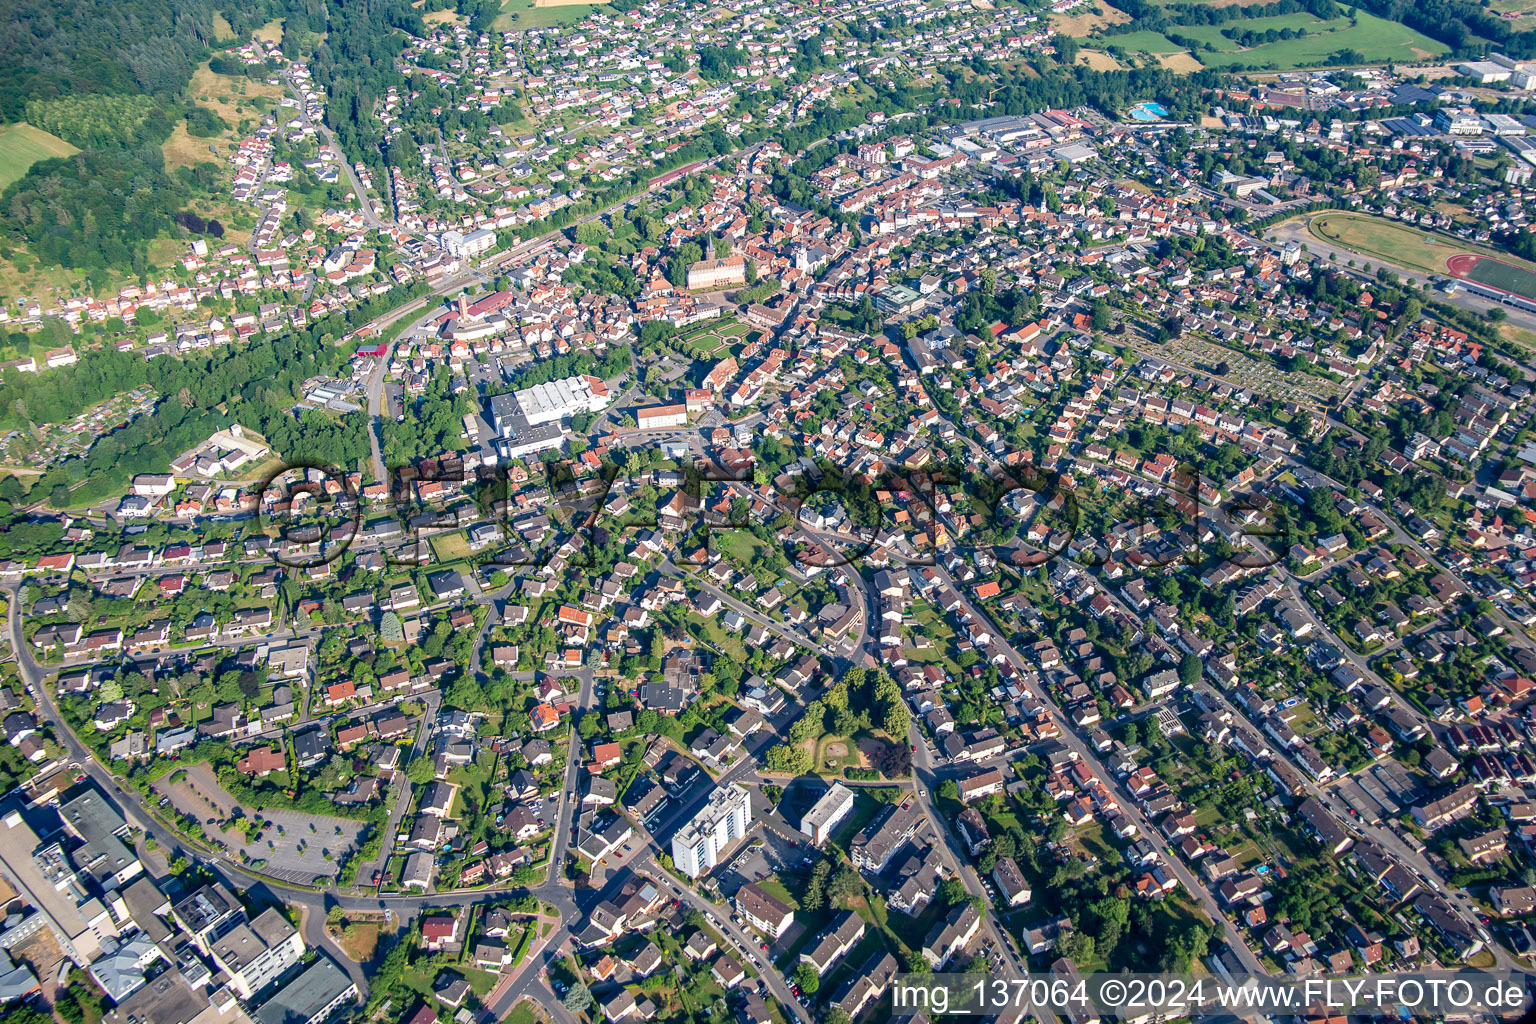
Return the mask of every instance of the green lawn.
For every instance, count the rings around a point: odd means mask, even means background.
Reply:
[[[817,741],[815,757],[818,772],[840,775],[845,767],[860,767],[860,758],[855,739],[851,737],[842,737],[827,732]],[[833,743],[843,748],[843,752],[835,755],[828,749]]]
[[[450,562],[470,557],[470,553],[467,538],[463,530],[453,533],[434,536],[429,539],[429,545],[437,562],[442,563]]]
[[[1130,53],[1165,55],[1186,50],[1168,37],[1171,35],[1200,41],[1192,56],[1207,67],[1241,66],[1281,70],[1327,62],[1339,51],[1352,50],[1366,63],[1426,61],[1446,54],[1446,46],[1400,23],[1358,11],[1353,25],[1344,17],[1324,22],[1304,13],[1238,21],[1219,26],[1170,26],[1168,34],[1147,30],[1079,41],[1090,47],[1116,47]],[[1221,33],[1228,26],[1257,31],[1305,28],[1307,36],[1262,44],[1246,49]]]
[[[0,128],[0,190],[21,178],[33,164],[41,160],[72,155],[78,151],[73,145],[47,132],[23,122]]]
[[[1309,34],[1303,38],[1279,41],[1243,51],[1232,41],[1218,35],[1217,53],[1199,52],[1195,56],[1208,67],[1220,67],[1234,64],[1289,69],[1326,60],[1341,50],[1355,50],[1365,62],[1399,61],[1404,62],[1422,61],[1438,57],[1448,52],[1445,46],[1402,24],[1359,11],[1355,25],[1351,27],[1347,19],[1306,26]],[[1246,28],[1287,27],[1273,22],[1288,20],[1283,18],[1234,23]],[[1195,34],[1199,29],[1184,28],[1178,34]]]
[[[604,4],[575,3],[558,6],[534,7],[532,0],[503,0],[501,14],[496,20],[493,27],[502,31],[509,31],[575,24],[599,8],[606,8]]]
[[[758,886],[766,892],[790,906],[798,908],[798,902],[780,879],[776,876],[770,876],[757,882]]]
[[[536,1024],[537,1018],[534,1012],[532,999],[525,999],[517,1004],[505,1019],[504,1024]]]

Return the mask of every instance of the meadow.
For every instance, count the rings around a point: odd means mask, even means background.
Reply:
[[[22,122],[0,128],[0,191],[21,178],[34,163],[45,159],[68,156],[78,151],[73,145],[28,123]]]
[[[493,27],[501,31],[516,31],[554,26],[575,24],[600,8],[610,10],[605,4],[592,3],[545,0],[544,4],[537,4],[532,0],[504,0],[501,14],[496,20]]]
[[[1222,26],[1181,26],[1167,30],[1169,34],[1201,43],[1191,54],[1204,66],[1217,68],[1239,66],[1284,70],[1324,63],[1341,51],[1354,51],[1363,63],[1415,63],[1437,58],[1447,53],[1447,47],[1400,23],[1380,18],[1359,10],[1353,24],[1346,16],[1325,22],[1303,13],[1231,22]],[[1096,49],[1115,47],[1127,52],[1157,56],[1192,52],[1160,32],[1145,30],[1123,35],[1083,39],[1079,42]],[[1234,27],[1253,32],[1305,29],[1307,35],[1245,48],[1222,34],[1222,29]]]

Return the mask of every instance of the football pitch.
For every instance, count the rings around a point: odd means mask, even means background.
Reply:
[[[1481,257],[1463,274],[1467,279],[1529,299],[1536,300],[1536,273],[1498,260]]]

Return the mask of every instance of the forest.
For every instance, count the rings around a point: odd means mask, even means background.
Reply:
[[[147,270],[143,244],[176,228],[175,216],[191,194],[182,182],[165,173],[159,146],[148,139],[143,146],[132,149],[88,150],[68,157],[38,162],[23,178],[8,189],[0,206],[4,214],[4,237],[11,242],[25,241],[34,255],[46,263],[98,272],[111,268],[132,268],[141,274]]]
[[[369,112],[386,87],[403,82],[394,62],[406,40],[400,30],[422,33],[421,15],[405,0],[374,4],[327,4],[320,0],[261,0],[241,5],[204,0],[131,0],[110,4],[95,0],[16,0],[0,27],[0,123],[28,120],[82,148],[81,154],[36,163],[0,197],[0,255],[24,243],[42,262],[86,271],[93,284],[104,283],[107,268],[147,273],[146,242],[177,231],[176,215],[204,186],[195,171],[167,173],[160,147],[183,117],[194,136],[209,137],[224,127],[211,112],[183,104],[183,93],[199,62],[212,57],[226,74],[237,64],[216,55],[215,13],[225,16],[239,39],[273,18],[283,20],[285,50],[319,42],[311,70],[328,95],[328,117],[345,149],[381,169],[382,155]]]
[[[120,0],[111,4],[96,0],[12,0],[0,25],[0,118],[9,123],[25,118],[28,101],[96,93],[115,94],[146,93],[162,99],[172,99],[185,85],[213,39],[214,4],[209,0]]]
[[[17,0],[0,26],[0,121],[28,120],[82,148],[83,153],[36,163],[0,197],[0,242],[7,248],[25,243],[42,262],[86,271],[98,282],[108,268],[146,272],[145,242],[176,229],[174,217],[190,196],[188,177],[167,175],[160,148],[180,114],[179,96],[214,42],[213,0],[126,0],[112,5],[95,0]]]
[[[1340,11],[1334,0],[1274,0],[1268,3],[1236,4],[1219,6],[1205,3],[1179,3],[1163,5],[1144,0],[1125,0],[1115,5],[1132,17],[1129,22],[1100,28],[1096,34],[1108,36],[1126,34],[1147,30],[1162,32],[1171,27],[1217,25],[1230,22],[1281,16],[1305,12],[1322,21],[1328,21],[1339,17]]]

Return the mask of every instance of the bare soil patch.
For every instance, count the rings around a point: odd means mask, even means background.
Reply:
[[[1125,24],[1131,20],[1127,13],[1104,3],[1099,3],[1094,10],[1068,16],[1052,14],[1049,19],[1050,25],[1060,34],[1077,37],[1087,36],[1093,29],[1111,25]]]
[[[1158,60],[1164,68],[1177,72],[1188,73],[1197,72],[1204,69],[1204,65],[1192,55],[1186,52],[1159,55]]]
[[[1117,71],[1123,69],[1123,65],[1111,55],[1105,52],[1089,50],[1083,50],[1078,53],[1077,63],[1086,66],[1095,71]]]

